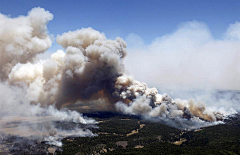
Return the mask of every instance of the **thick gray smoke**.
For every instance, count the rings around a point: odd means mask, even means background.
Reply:
[[[1,20],[0,25],[0,52],[1,56],[0,63],[1,75],[0,92],[0,105],[1,109],[0,116],[2,119],[0,122],[0,129],[4,132],[11,134],[15,132],[6,130],[12,117],[19,118],[19,127],[15,130],[34,131],[29,133],[40,135],[51,144],[61,145],[56,140],[70,135],[85,136],[95,136],[88,130],[84,130],[76,128],[71,130],[59,129],[54,126],[53,122],[59,121],[64,122],[73,122],[83,124],[95,124],[95,121],[84,117],[76,111],[62,110],[58,110],[69,104],[99,102],[105,102],[112,110],[116,110],[125,114],[140,115],[152,120],[160,120],[167,124],[181,128],[192,128],[219,123],[225,117],[224,113],[210,110],[205,107],[205,103],[191,100],[173,100],[169,95],[165,94],[161,95],[156,88],[148,88],[146,84],[136,80],[131,76],[126,74],[123,61],[127,53],[127,45],[125,41],[118,37],[114,40],[107,39],[105,35],[91,28],[84,28],[74,31],[67,32],[57,36],[56,40],[65,50],[59,50],[52,54],[50,58],[46,59],[38,59],[36,55],[45,51],[51,46],[51,40],[47,30],[47,23],[54,17],[51,13],[41,8],[34,8],[29,12],[28,16],[22,16],[15,18],[10,18],[4,15],[0,15]],[[30,122],[27,126],[26,122]]]

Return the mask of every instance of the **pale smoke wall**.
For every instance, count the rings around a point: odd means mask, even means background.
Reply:
[[[170,89],[184,89],[188,88],[203,89],[215,89],[236,90],[240,90],[240,45],[240,23],[238,22],[229,25],[226,31],[220,39],[215,39],[212,35],[208,27],[205,23],[196,21],[191,21],[180,24],[176,29],[176,30],[170,33],[156,38],[149,44],[145,44],[143,39],[136,34],[130,34],[126,40],[128,44],[128,57],[124,60],[127,70],[134,75],[136,79],[146,82],[147,84],[156,85],[160,90],[163,87]]]

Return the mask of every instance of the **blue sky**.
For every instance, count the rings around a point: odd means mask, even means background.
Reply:
[[[49,23],[48,28],[50,33],[55,35],[71,30],[75,30],[84,27],[91,27],[101,32],[104,32],[108,38],[112,39],[119,36],[125,39],[129,33],[135,33],[142,37],[147,44],[151,43],[155,38],[174,31],[180,23],[195,20],[205,22],[211,30],[212,35],[216,38],[221,38],[223,33],[225,32],[229,25],[229,24],[239,20],[240,14],[240,1],[236,0],[227,1],[227,0],[179,0],[161,0],[156,1],[142,0],[99,0],[77,1],[69,0],[65,1],[43,0],[39,1],[33,0],[24,0],[20,1],[6,0],[0,0],[0,13],[10,15],[13,17],[20,15],[26,15],[28,11],[35,7],[42,7],[49,11],[54,15],[54,19]],[[55,42],[52,49],[57,47]]]

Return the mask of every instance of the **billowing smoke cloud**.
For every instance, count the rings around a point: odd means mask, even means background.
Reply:
[[[191,100],[173,100],[169,95],[165,94],[161,95],[156,88],[148,88],[146,84],[136,80],[131,76],[127,75],[123,64],[123,60],[126,56],[127,52],[127,43],[122,39],[117,37],[115,40],[108,40],[104,34],[90,28],[84,28],[74,31],[67,32],[57,36],[56,41],[65,49],[56,51],[47,59],[37,59],[36,55],[45,51],[51,46],[51,40],[48,34],[47,25],[48,21],[52,19],[53,15],[41,8],[35,8],[30,11],[28,16],[24,17],[11,18],[1,15],[0,32],[1,42],[0,47],[1,57],[0,61],[1,77],[0,89],[1,93],[0,100],[2,123],[0,126],[5,133],[9,116],[19,116],[24,117],[20,122],[19,128],[40,132],[42,136],[52,144],[61,145],[54,140],[73,134],[81,134],[77,136],[95,136],[88,130],[84,130],[77,128],[73,128],[69,130],[57,128],[53,123],[57,121],[66,122],[73,122],[83,124],[96,124],[94,120],[84,117],[80,114],[74,111],[64,110],[57,110],[55,106],[60,109],[69,104],[97,102],[105,102],[110,108],[126,114],[140,115],[152,120],[156,119],[173,126],[181,128],[191,128],[214,124],[224,118],[224,113],[216,112],[205,108],[205,103]],[[197,32],[202,36],[208,35],[207,33]],[[32,123],[26,125],[26,120]],[[162,74],[159,78],[163,76],[168,74]],[[32,120],[30,117],[37,118]]]
[[[62,35],[57,37],[57,42],[65,48],[66,48],[66,55],[64,58],[63,74],[62,81],[62,86],[60,92],[62,97],[64,93],[64,98],[60,98],[63,103],[68,102],[74,102],[78,99],[101,98],[108,98],[110,102],[114,100],[111,95],[116,78],[124,73],[124,68],[122,63],[122,59],[126,56],[126,42],[119,38],[114,39],[116,40],[107,40],[104,34],[100,33],[92,28],[84,28],[71,32],[65,33]],[[96,94],[94,98],[93,94]],[[99,92],[103,91],[104,93]]]
[[[13,84],[19,84],[26,85],[26,98],[29,102],[40,103],[44,105],[56,103],[59,108],[64,104],[70,103],[74,103],[78,100],[87,100],[95,98],[108,98],[109,100],[113,99],[111,96],[111,91],[113,91],[115,79],[124,72],[122,61],[126,54],[126,43],[120,38],[116,38],[116,40],[107,40],[104,34],[102,34],[97,31],[90,28],[85,28],[72,32],[65,33],[61,36],[57,36],[57,42],[61,45],[66,48],[66,54],[64,51],[60,50],[52,54],[50,59],[44,60],[39,60],[32,63],[17,63],[12,69],[9,75],[9,82]]]

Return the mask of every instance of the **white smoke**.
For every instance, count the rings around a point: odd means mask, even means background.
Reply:
[[[61,130],[57,136],[49,136],[44,138],[45,141],[47,141],[47,144],[52,145],[59,146],[57,147],[62,147],[62,145],[63,145],[61,141],[63,138],[71,136],[72,137],[91,137],[96,136],[98,135],[94,134],[89,130],[84,130],[77,128],[76,128],[72,130]]]
[[[0,13],[0,35],[1,39],[0,50],[1,54],[0,61],[0,71],[2,79],[6,78],[9,73],[14,65],[18,63],[25,63],[32,60],[37,54],[42,53],[50,47],[52,42],[49,35],[48,36],[47,26],[46,26],[49,21],[53,19],[53,15],[50,12],[46,11],[42,8],[33,8],[28,14],[28,16],[20,16],[16,18],[11,18]]]

